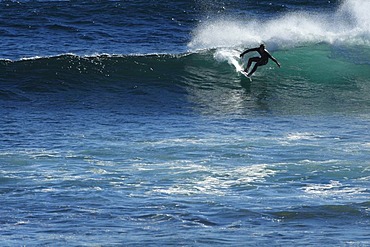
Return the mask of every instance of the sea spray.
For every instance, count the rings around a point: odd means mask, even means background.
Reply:
[[[235,69],[237,72],[243,70],[243,68],[239,62],[239,56],[240,52],[237,50],[223,49],[219,49],[214,53],[214,57],[217,61],[221,62],[226,61],[231,65],[235,67]]]
[[[192,40],[187,45],[192,50],[225,47],[242,47],[255,46],[264,41],[269,47],[274,49],[281,48],[289,48],[302,45],[323,42],[331,44],[338,44],[370,45],[370,18],[368,14],[370,11],[370,2],[362,0],[347,0],[333,13],[326,13],[299,11],[284,14],[269,20],[256,19],[246,16],[243,18],[238,18],[231,16],[225,16],[217,17],[201,23],[193,32]]]

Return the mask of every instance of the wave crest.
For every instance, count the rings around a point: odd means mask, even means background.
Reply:
[[[332,13],[298,12],[289,13],[267,21],[261,20],[251,19],[247,17],[243,20],[237,19],[233,17],[224,17],[208,21],[200,24],[193,32],[193,37],[187,46],[192,50],[205,49],[223,47],[229,47],[252,46],[262,42],[268,43],[270,47],[277,48],[291,47],[308,43],[318,43],[323,42],[332,44],[336,42],[365,45],[370,45],[370,17],[368,14],[370,10],[370,2],[365,0],[345,0],[337,10]]]

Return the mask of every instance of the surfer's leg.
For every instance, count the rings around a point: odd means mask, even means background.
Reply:
[[[247,66],[245,70],[245,72],[249,73],[248,72],[248,71],[252,63],[252,62],[256,62],[256,63],[261,59],[258,57],[253,57],[249,59],[247,65]]]
[[[256,71],[259,66],[263,66],[267,64],[267,61],[260,61],[259,59],[258,63],[257,61],[253,68],[251,72],[247,74],[249,75],[247,76],[250,76]]]
[[[258,64],[255,64],[251,72],[247,74],[249,75],[247,76],[250,76],[257,70]]]

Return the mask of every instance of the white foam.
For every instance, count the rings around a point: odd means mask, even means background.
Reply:
[[[305,132],[296,132],[294,133],[289,133],[286,137],[286,139],[290,141],[303,140],[314,140],[321,136],[318,136],[313,133]]]
[[[235,18],[225,17],[203,22],[194,30],[192,40],[187,46],[192,50],[226,47],[242,47],[255,46],[259,43],[266,42],[270,49],[277,47],[283,48],[290,47],[304,43],[314,43],[325,42],[329,43],[342,42],[366,45],[370,45],[370,5],[370,1],[366,0],[345,0],[337,10],[332,13],[323,13],[297,12],[289,13],[271,20],[236,20]]]
[[[333,181],[332,179],[329,183],[325,184],[310,184],[308,185],[303,189],[305,193],[311,194],[319,196],[329,196],[348,195],[352,195],[357,194],[366,193],[367,190],[365,188],[351,187],[345,186],[338,181]]]
[[[225,49],[221,49],[217,51],[216,51],[214,55],[214,57],[217,61],[221,62],[226,61],[231,65],[233,65],[235,68],[236,72],[243,70],[242,66],[239,64],[238,59],[240,52],[239,52],[235,50]]]
[[[263,182],[267,178],[273,176],[276,172],[268,167],[266,164],[258,164],[249,166],[226,170],[222,168],[200,166],[201,171],[209,175],[204,175],[189,177],[178,183],[169,187],[156,187],[153,191],[157,193],[190,195],[195,194],[201,194],[224,195],[229,188],[233,186],[249,186],[255,182]],[[197,167],[192,166],[193,170]]]

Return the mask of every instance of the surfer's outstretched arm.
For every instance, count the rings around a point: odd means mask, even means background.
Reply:
[[[268,54],[270,59],[276,63],[279,68],[280,68],[281,65],[280,64],[277,60],[277,59],[273,57],[269,52]]]
[[[247,53],[253,51],[258,51],[259,48],[251,48],[253,49],[248,49],[242,53],[241,52],[240,57],[242,57]]]

